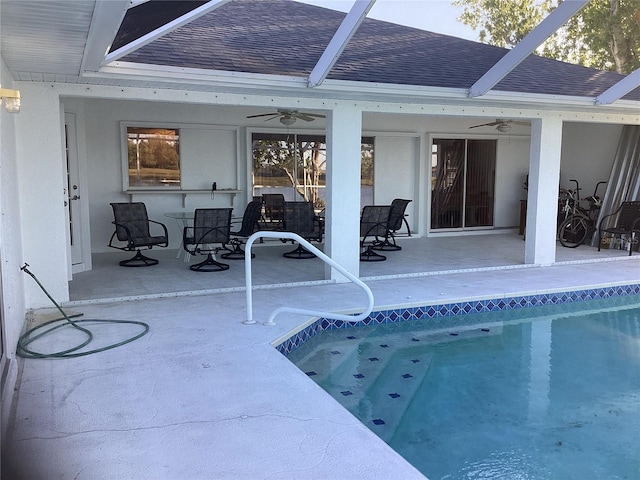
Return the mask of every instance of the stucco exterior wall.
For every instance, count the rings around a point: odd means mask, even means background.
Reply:
[[[20,193],[18,186],[18,167],[16,147],[16,121],[20,113],[16,114],[9,113],[2,107],[0,113],[0,246],[2,297],[3,347],[8,348],[5,352],[12,356],[15,351],[15,347],[24,319],[25,311],[24,292],[25,274],[19,270],[24,261],[22,250],[21,210],[19,201]],[[3,60],[1,64],[2,88],[14,88],[13,83]]]
[[[24,284],[26,275],[19,270],[24,260],[22,252],[22,235],[20,217],[17,158],[15,135],[16,130],[15,123],[18,114],[9,113],[0,107],[0,292],[2,357],[0,361],[1,394],[2,402],[0,409],[2,413],[2,438],[7,424],[6,421],[17,375],[17,367],[15,354],[17,341],[24,323],[26,310]],[[0,56],[0,75],[3,88],[14,88],[13,82],[4,62]]]

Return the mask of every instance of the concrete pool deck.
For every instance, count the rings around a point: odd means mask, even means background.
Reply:
[[[350,284],[323,284],[266,289],[254,291],[254,325],[245,325],[245,292],[233,291],[210,294],[96,303],[73,303],[64,309],[83,313],[85,318],[146,321],[151,327],[150,333],[132,343],[90,356],[61,360],[20,360],[19,378],[8,425],[3,428],[3,478],[14,479],[280,479],[407,479],[424,477],[273,348],[270,344],[308,319],[287,313],[277,317],[275,327],[261,324],[275,308],[284,305],[315,309],[349,310],[365,304],[364,294]],[[623,255],[605,262],[568,263],[546,267],[520,266],[367,281],[373,292],[377,309],[399,305],[445,303],[474,298],[489,298],[640,283],[640,254],[629,258]],[[93,327],[99,344],[117,342],[136,329],[108,324]],[[54,338],[42,340],[41,348],[59,349]]]

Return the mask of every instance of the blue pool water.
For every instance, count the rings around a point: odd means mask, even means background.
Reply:
[[[366,327],[353,327],[321,332],[290,353],[287,357],[360,420],[430,479],[481,479],[640,479],[640,296],[634,295],[624,298],[588,301],[507,312],[470,314],[464,327],[447,328],[446,324],[419,320]]]

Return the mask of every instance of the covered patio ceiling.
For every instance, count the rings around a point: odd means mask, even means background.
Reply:
[[[2,0],[0,8],[2,55],[15,81],[26,81],[147,87],[201,91],[242,90],[261,88],[310,97],[330,96],[345,92],[375,95],[431,96],[445,99],[450,96],[476,104],[487,101],[501,101],[505,95],[505,87],[495,88],[518,68],[544,40],[584,6],[589,0],[564,2],[546,18],[518,45],[510,51],[501,50],[484,71],[476,72],[472,84],[453,87],[434,85],[394,84],[345,81],[343,54],[366,21],[366,16],[376,0],[356,0],[349,14],[330,11],[340,20],[335,27],[323,25],[327,39],[316,42],[320,53],[310,53],[306,60],[313,68],[284,76],[276,70],[269,74],[252,72],[246,65],[237,65],[231,69],[175,68],[159,65],[133,63],[125,60],[145,47],[206,15],[213,15],[231,5],[246,5],[249,0],[224,0],[171,2],[152,0]],[[580,105],[637,107],[640,97],[640,69],[624,77],[611,72],[593,73],[594,91],[577,95]],[[327,12],[327,10],[284,0],[276,1],[291,12],[293,7]],[[369,20],[375,27],[392,24]],[[277,38],[282,32],[273,27],[272,38]],[[350,65],[358,61],[351,56],[347,59]],[[557,85],[563,76],[552,76]],[[153,11],[160,11],[163,15],[149,15]],[[572,104],[577,98],[566,98]],[[380,38],[379,45],[389,39]],[[433,52],[423,52],[426,58]]]

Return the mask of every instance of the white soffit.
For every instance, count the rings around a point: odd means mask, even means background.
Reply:
[[[555,9],[533,30],[519,43],[503,57],[479,79],[469,88],[469,97],[475,97],[484,95],[494,86],[530,55],[533,51],[570,18],[587,4],[591,0],[565,0]]]
[[[598,96],[595,102],[598,105],[605,105],[610,104],[619,99],[634,89],[640,86],[640,69],[637,69],[615,84]]]
[[[319,86],[324,80],[340,56],[349,41],[355,33],[374,4],[377,0],[356,0],[350,11],[344,19],[334,35],[320,58],[309,75],[307,85],[311,87]]]
[[[112,52],[106,55],[104,59],[105,64],[119,59],[125,56],[164,35],[222,6],[232,0],[212,0],[197,8],[152,31],[147,34]]]

